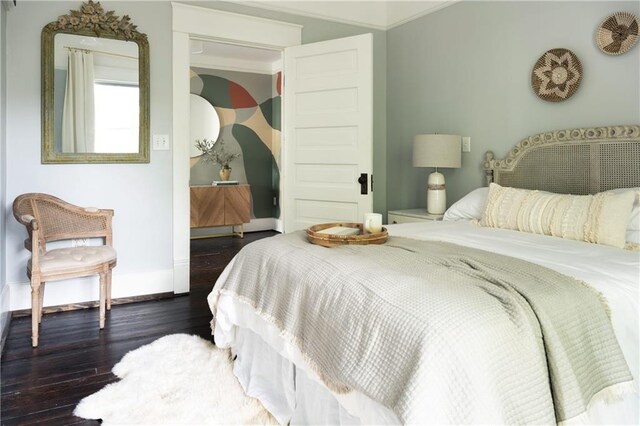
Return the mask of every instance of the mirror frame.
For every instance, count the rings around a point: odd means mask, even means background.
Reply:
[[[57,21],[51,22],[44,27],[41,34],[42,48],[41,70],[42,74],[42,137],[41,164],[108,163],[150,163],[150,97],[149,74],[149,48],[146,34],[137,31],[137,26],[132,24],[127,14],[120,18],[111,11],[105,11],[99,3],[89,0],[78,10],[71,10],[69,14],[59,16]],[[66,153],[56,152],[54,140],[54,38],[56,34],[69,34],[136,42],[138,46],[139,90],[139,149],[137,153]]]

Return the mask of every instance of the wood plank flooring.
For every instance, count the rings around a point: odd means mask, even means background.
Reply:
[[[73,409],[81,399],[117,379],[110,370],[126,353],[165,335],[176,333],[194,334],[210,340],[211,334],[209,324],[211,313],[205,300],[217,278],[227,264],[243,246],[253,241],[277,234],[270,231],[245,234],[245,239],[227,237],[191,240],[191,294],[167,299],[114,306],[107,315],[105,327],[101,332],[98,327],[98,308],[47,314],[42,319],[39,347],[34,349],[30,346],[31,317],[13,318],[0,365],[0,421],[2,425],[24,425],[40,423],[53,425],[94,424],[99,422],[83,420],[72,415]]]

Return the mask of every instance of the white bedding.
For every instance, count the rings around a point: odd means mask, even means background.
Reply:
[[[588,282],[605,296],[611,310],[613,327],[629,366],[637,383],[639,370],[638,329],[638,289],[640,285],[640,253],[569,240],[505,230],[479,227],[468,222],[445,222],[441,223],[419,223],[388,226],[390,234],[421,239],[445,241],[524,259]],[[244,305],[237,303],[230,297],[221,297],[218,303],[218,313],[215,329],[215,341],[223,345],[227,343],[247,351],[247,345],[242,343],[248,334],[236,331],[236,327],[253,330],[270,347],[286,361],[291,362],[313,379],[315,375],[306,366],[303,358],[292,345],[288,345],[271,325],[262,320]],[[334,395],[344,409],[364,423],[394,423],[393,414],[379,404],[356,392],[343,395]],[[590,420],[595,423],[638,423],[638,397],[637,393],[614,405],[593,407],[590,411]],[[247,377],[258,374],[271,376],[271,380],[263,380],[264,384],[281,379],[277,369],[255,366],[248,367],[238,362],[237,374],[245,388],[249,387]],[[280,422],[291,420],[292,413],[283,411],[276,402],[269,401],[265,404],[274,413]],[[270,390],[264,389],[252,393],[263,401],[269,398]],[[325,418],[322,422],[333,422],[348,419],[337,410],[337,416],[331,421]],[[247,367],[253,371],[246,373]]]

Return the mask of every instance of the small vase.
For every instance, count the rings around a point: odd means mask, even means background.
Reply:
[[[227,181],[229,180],[232,169],[230,168],[221,168],[219,172],[219,175],[222,181]]]

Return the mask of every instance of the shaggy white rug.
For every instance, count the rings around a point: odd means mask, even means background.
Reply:
[[[232,371],[232,364],[229,351],[220,349],[200,337],[183,334],[175,334],[166,336],[126,354],[111,371],[122,380],[108,385],[101,390],[83,399],[75,409],[74,414],[85,419],[102,419],[104,424],[278,424],[256,399],[247,397]]]

